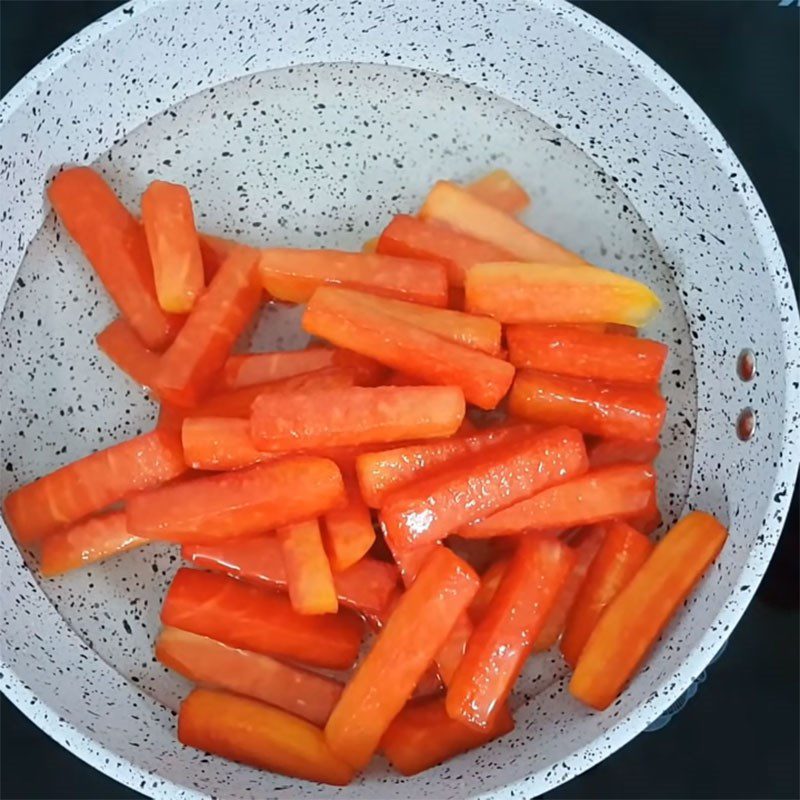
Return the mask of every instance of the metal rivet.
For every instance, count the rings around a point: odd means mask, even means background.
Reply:
[[[753,436],[756,429],[756,418],[755,413],[752,408],[748,407],[741,411],[738,417],[736,425],[736,430],[738,438],[743,441],[749,441]]]
[[[747,382],[753,380],[756,374],[756,364],[754,352],[750,348],[745,348],[740,353],[737,362],[737,374],[741,380]]]

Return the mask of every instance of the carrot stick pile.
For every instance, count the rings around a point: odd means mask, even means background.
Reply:
[[[468,185],[439,181],[416,214],[399,214],[360,253],[247,246],[197,231],[188,188],[155,180],[144,193],[139,216],[126,209],[96,170],[81,167],[63,170],[48,187],[49,201],[119,309],[119,317],[96,336],[98,348],[161,406],[156,430],[88,455],[10,493],[3,513],[20,546],[37,550],[42,575],[52,577],[157,541],[180,543],[183,561],[164,599],[155,653],[161,662],[199,685],[181,704],[177,735],[184,744],[278,773],[335,785],[347,784],[380,751],[402,775],[413,775],[512,731],[515,681],[534,654],[558,646],[572,672],[572,695],[598,711],[613,703],[724,544],[728,532],[710,515],[693,510],[656,543],[648,537],[660,524],[654,464],[667,406],[659,388],[668,348],[637,333],[659,308],[658,297],[636,280],[596,266],[518,220],[530,198],[510,174],[500,169]],[[268,302],[303,303],[302,329],[323,342],[292,352],[237,353],[236,343],[255,315]],[[480,572],[449,545],[458,540],[489,539],[494,556]]]

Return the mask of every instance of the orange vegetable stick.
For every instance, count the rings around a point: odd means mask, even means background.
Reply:
[[[335,754],[359,770],[367,764],[391,722],[409,698],[462,611],[468,606],[478,588],[478,579],[471,567],[445,548],[438,548],[424,564],[413,584],[401,597],[374,645],[346,687],[325,728],[325,738]]]
[[[335,348],[315,347],[304,350],[255,353],[230,356],[225,364],[221,378],[222,385],[228,389],[233,389],[276,381],[332,367],[336,367],[355,370],[358,385],[369,385],[378,384],[386,369],[373,360],[352,352]]]
[[[727,530],[711,515],[695,510],[677,523],[657,545],[642,567],[608,605],[594,628],[579,657],[569,688],[576,698],[596,709],[603,710],[614,700],[631,677],[670,619],[721,549],[727,537]]]
[[[160,662],[197,684],[229,691],[271,704],[317,725],[324,725],[341,694],[343,686],[338,681],[277,660],[269,656],[234,648],[213,639],[174,628],[167,627],[160,632],[155,645],[155,654]]]
[[[504,427],[490,428],[465,435],[459,433],[453,437],[403,446],[359,455],[356,460],[356,469],[362,496],[371,508],[380,508],[388,493],[431,474],[444,464],[462,456],[483,451],[500,443],[532,434],[538,431],[534,425],[509,425]]]
[[[657,488],[654,486],[647,504],[644,510],[640,513],[629,516],[626,520],[629,525],[645,535],[649,535],[659,528],[663,521],[657,499]]]
[[[182,557],[198,568],[224,573],[247,582],[281,590],[287,589],[288,578],[283,556],[281,543],[271,534],[242,540],[238,539],[203,545],[183,545]],[[395,596],[399,577],[397,568],[392,564],[366,556],[345,570],[334,574],[333,578],[339,602],[364,614],[371,619],[378,618],[386,612]]]
[[[195,405],[208,392],[217,374],[223,367],[233,345],[255,312],[260,302],[262,293],[255,271],[257,252],[246,248],[239,248],[232,253],[222,265],[203,295],[198,299],[175,340],[162,358],[160,368],[156,375],[156,387],[160,394],[170,402],[183,407]]]
[[[216,274],[223,262],[232,254],[234,250],[241,246],[236,242],[221,237],[200,233],[199,236],[199,242],[205,279],[205,284],[208,285]]]
[[[482,620],[478,623],[466,653],[447,691],[446,710],[451,718],[479,729],[491,728],[502,709],[544,623],[574,563],[575,552],[552,537],[523,537]]]
[[[439,181],[430,192],[419,214],[420,218],[439,220],[468,235],[510,252],[514,258],[529,261],[568,264],[583,264],[581,258],[552,240],[527,228],[512,216],[485,202],[470,192],[448,181]]]
[[[394,297],[424,304],[443,307],[447,305],[447,278],[445,268],[436,263],[365,253],[352,253],[330,250],[274,249],[261,250],[260,273],[264,287],[277,299],[293,302],[307,302],[318,287],[324,284],[340,285],[388,297]]]
[[[156,294],[163,310],[174,313],[187,313],[203,291],[205,282],[202,257],[189,192],[184,186],[161,181],[152,181],[141,197],[141,215],[154,271]]]
[[[465,305],[468,311],[491,316],[505,323],[618,323],[639,327],[645,324],[660,308],[660,300],[647,286],[631,278],[589,264],[567,264],[535,260],[529,263],[512,262],[479,264],[470,269],[465,279]]]
[[[484,202],[508,214],[518,214],[530,205],[530,197],[520,184],[505,169],[497,169],[466,186],[467,191]]]
[[[608,525],[605,537],[599,551],[591,564],[569,612],[560,646],[562,654],[569,665],[574,668],[586,642],[606,607],[630,581],[651,553],[653,546],[649,539],[624,522],[616,521]]]
[[[555,486],[551,486],[527,499],[460,530],[458,535],[468,538],[482,538],[518,533],[528,530],[564,529],[601,522],[614,518],[624,518],[638,514],[648,507],[656,483],[651,465],[623,464],[604,468],[578,475]]]
[[[576,377],[641,384],[655,384],[659,382],[668,351],[667,347],[659,342],[611,333],[593,333],[569,326],[549,325],[518,325],[507,327],[506,334],[510,361],[516,366]]]
[[[288,592],[293,608],[301,614],[318,614],[335,613],[338,609],[338,601],[330,564],[323,546],[322,537],[318,522],[315,518],[278,529],[276,535],[281,543],[284,562],[287,575]]]
[[[319,515],[344,502],[345,494],[340,471],[333,461],[310,456],[297,456],[266,463],[232,473],[221,473],[137,495],[129,501],[126,511],[129,531],[148,539],[192,543],[214,542],[220,539],[253,535]],[[302,502],[287,502],[288,498],[302,498]]]
[[[461,387],[468,401],[485,409],[494,408],[507,393],[514,374],[514,368],[506,361],[444,339],[429,331],[408,325],[375,309],[368,296],[355,292],[325,287],[317,291],[306,309],[302,323],[306,331],[372,358],[390,367],[421,379],[426,383]]]
[[[348,473],[343,475],[347,497],[347,506],[329,511],[324,518],[325,546],[333,571],[338,573],[358,562],[370,549],[376,538],[369,509],[363,501],[355,477]]]
[[[228,693],[196,688],[181,704],[178,720],[178,739],[183,744],[257,767],[293,777],[334,785],[347,785],[353,777],[352,770],[332,754],[320,729],[305,720],[255,700]]]
[[[507,706],[503,706],[488,731],[479,731],[450,718],[446,712],[444,699],[435,698],[421,701],[411,701],[394,720],[381,741],[381,749],[395,770],[406,776],[414,775],[511,732],[515,726]]]
[[[649,442],[657,439],[666,417],[666,401],[656,387],[594,381],[586,379],[554,375],[530,370],[518,371],[509,396],[509,412],[519,418],[550,425],[560,424],[573,426],[586,433],[607,437]]]
[[[214,639],[234,647],[332,669],[347,669],[354,663],[360,647],[363,625],[358,617],[348,612],[326,615],[303,615],[296,612],[285,595],[270,592],[223,575],[182,568],[177,572],[165,598],[161,614],[162,624]]]
[[[381,254],[439,262],[446,268],[450,286],[463,287],[466,273],[474,264],[513,260],[513,256],[506,250],[467,235],[446,224],[432,219],[424,220],[409,215],[397,215],[382,233],[377,243],[377,252]]]
[[[122,204],[102,177],[88,166],[68,169],[58,174],[48,188],[48,196],[58,216],[95,270],[112,299],[146,347],[157,350],[163,349],[174,337],[183,320],[165,313],[159,306],[154,287],[153,272],[144,231],[139,223]]]
[[[478,624],[484,617],[510,562],[510,557],[503,557],[492,563],[481,576],[481,586],[469,609],[470,616],[474,623]]]
[[[566,428],[556,428],[458,459],[435,473],[388,494],[382,507],[381,516],[386,538],[392,549],[398,551],[441,539],[467,525],[517,503],[549,486],[585,472],[588,462],[582,437],[577,431]]]
[[[187,417],[182,424],[182,438],[185,462],[193,469],[220,471],[234,470],[281,457],[280,453],[269,453],[256,449],[250,436],[250,424],[248,420],[226,417]]]
[[[451,435],[459,428],[465,412],[464,395],[458,387],[353,387],[336,391],[312,391],[293,394],[288,401],[284,394],[263,394],[253,404],[251,418],[251,434],[254,443],[259,449],[282,452],[315,448],[383,442]]]
[[[19,488],[7,496],[4,503],[5,517],[17,541],[23,545],[30,545],[61,527],[71,525],[136,492],[163,484],[177,477],[186,471],[179,438],[162,430],[156,430],[89,455]]]
[[[114,512],[90,518],[66,529],[47,536],[42,542],[39,557],[40,573],[46,577],[50,577],[67,572],[127,551],[146,544],[147,540],[132,535],[127,531],[124,512]]]
[[[106,355],[115,364],[138,384],[149,389],[154,386],[154,377],[159,365],[159,356],[144,346],[131,325],[123,318],[117,318],[96,336],[97,345]]]
[[[585,579],[588,571],[602,544],[605,534],[605,528],[601,526],[592,526],[581,531],[579,539],[574,546],[575,554],[575,562],[560,591],[533,645],[533,652],[542,652],[548,650],[556,643],[563,632],[568,614]]]
[[[610,438],[612,439],[601,439],[587,446],[591,468],[596,469],[601,467],[624,463],[653,463],[660,453],[660,445],[654,441],[644,442]]]

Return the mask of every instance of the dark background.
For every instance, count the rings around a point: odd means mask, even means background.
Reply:
[[[547,796],[557,798],[799,798],[798,675],[798,520],[796,495],[781,545],[754,602],[735,631],[722,658],[710,668],[708,678],[682,712],[660,731],[642,734],[617,754]],[[575,3],[621,33],[661,65],[698,102],[734,149],[761,195],[781,241],[797,289],[798,257],[798,100],[800,96],[798,38],[800,15],[796,7],[780,7],[777,0],[647,0],[585,0]],[[0,722],[0,798],[137,798],[141,796],[95,771],[48,738],[3,698]],[[114,2],[0,0],[0,93],[4,94],[38,61],[81,28],[119,4]]]

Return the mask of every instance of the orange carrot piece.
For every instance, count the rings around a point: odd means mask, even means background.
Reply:
[[[441,539],[478,520],[515,504],[554,484],[585,472],[588,462],[582,437],[577,431],[567,428],[557,428],[507,443],[458,459],[431,475],[390,493],[382,505],[381,516],[386,538],[393,550],[401,550]]]
[[[426,383],[461,387],[467,400],[484,409],[494,409],[507,392],[514,375],[514,367],[502,359],[447,340],[429,331],[408,325],[375,309],[368,295],[346,290],[326,287],[317,291],[306,309],[302,323],[304,330],[372,358],[390,367],[421,379]]]
[[[606,607],[630,581],[650,555],[653,545],[647,537],[624,522],[616,521],[609,524],[601,547],[591,564],[568,615],[564,632],[560,645],[561,652],[569,665],[574,668],[588,639]]]
[[[550,425],[560,424],[573,426],[586,433],[607,437],[649,442],[657,439],[666,417],[666,402],[657,387],[594,381],[589,379],[561,376],[524,369],[517,374],[509,396],[509,412],[519,418]]]
[[[233,345],[255,312],[261,300],[262,290],[258,283],[255,269],[257,252],[246,248],[239,248],[232,253],[222,265],[205,292],[197,301],[171,346],[162,357],[160,368],[156,375],[156,388],[159,394],[175,405],[184,407],[195,405],[210,389],[217,374],[223,367]]]
[[[347,785],[352,779],[354,771],[332,754],[320,729],[303,719],[258,701],[233,694],[205,689],[195,689],[181,704],[178,720],[178,739],[182,744],[219,755],[232,760],[293,777],[334,785]]]
[[[257,448],[269,451],[287,452],[317,448],[446,436],[456,432],[465,414],[464,395],[458,387],[420,387],[353,387],[336,391],[312,391],[293,394],[288,402],[285,395],[262,394],[253,404],[251,418],[251,435]]]
[[[497,169],[468,184],[466,188],[468,192],[482,201],[508,214],[515,215],[522,211],[530,205],[530,198],[527,193],[508,171],[501,169]]]
[[[507,705],[502,707],[489,731],[479,731],[450,718],[447,713],[443,699],[436,698],[422,701],[412,701],[398,714],[381,740],[381,749],[395,770],[406,776],[414,775],[511,732],[515,726]]]
[[[162,430],[156,430],[89,455],[19,488],[7,496],[4,503],[5,517],[18,543],[25,545],[32,544],[61,527],[71,525],[136,492],[158,486],[177,477],[186,471],[179,438]]]
[[[213,639],[168,626],[160,632],[155,645],[155,655],[161,663],[183,675],[194,683],[232,692],[271,704],[319,726],[324,725],[342,692],[342,683],[302,668],[287,664],[265,655],[231,647]]]
[[[370,549],[376,538],[369,509],[363,501],[355,477],[349,474],[343,475],[347,497],[347,506],[329,511],[324,517],[325,547],[333,571],[338,573],[358,562]]]
[[[241,245],[231,240],[207,234],[199,233],[199,241],[206,286],[210,283],[226,259]]]
[[[410,697],[438,649],[444,642],[459,615],[465,610],[478,588],[478,579],[471,567],[445,548],[438,548],[424,564],[413,584],[401,597],[374,645],[346,687],[325,728],[326,740],[335,754],[359,770],[367,764],[391,722]]]
[[[446,224],[432,219],[424,220],[409,215],[397,215],[382,233],[377,243],[377,252],[386,255],[432,261],[442,264],[446,268],[450,287],[463,287],[466,273],[474,264],[513,260],[513,256],[506,250],[467,235]]]
[[[303,615],[296,612],[285,595],[270,592],[223,575],[182,568],[177,573],[166,595],[161,614],[162,624],[214,639],[230,646],[331,669],[347,669],[355,662],[361,642],[363,624],[358,617],[348,612],[325,615]]]
[[[424,220],[433,219],[449,225],[463,233],[510,252],[514,258],[535,262],[566,264],[583,264],[581,258],[554,241],[527,228],[512,216],[485,202],[470,192],[450,182],[440,180],[431,191],[418,215]]]
[[[148,541],[132,535],[127,530],[124,512],[113,512],[94,517],[46,537],[42,543],[39,555],[40,573],[46,577],[52,577],[102,560],[141,546]]]
[[[292,302],[307,302],[316,288],[325,284],[340,285],[388,297],[394,297],[428,305],[447,306],[447,278],[445,268],[436,263],[365,253],[352,253],[330,250],[275,249],[261,250],[259,270],[264,287],[276,299]]]
[[[550,325],[518,325],[507,327],[506,334],[510,360],[514,365],[573,377],[642,384],[658,384],[668,352],[666,345],[655,341],[608,333],[593,333],[570,326]]]
[[[345,497],[341,474],[335,463],[329,460],[308,456],[296,456],[262,464],[240,471],[213,475],[137,495],[129,501],[126,510],[128,527],[131,532],[148,539],[192,543],[212,542],[226,538],[253,535],[319,515],[344,502]],[[287,502],[287,498],[302,498],[302,502]]]
[[[529,530],[564,529],[601,522],[614,518],[625,518],[641,513],[649,504],[656,482],[651,465],[626,464],[608,467],[582,474],[539,492],[531,497],[460,530],[458,535],[468,538],[482,538],[518,533]]]
[[[163,310],[174,313],[185,313],[190,311],[197,299],[203,291],[205,282],[201,251],[189,192],[184,186],[161,181],[152,181],[141,197],[141,214],[154,272],[156,294]]]
[[[469,609],[470,617],[476,625],[483,619],[508,567],[510,557],[503,557],[493,562],[481,576],[481,586]]]
[[[58,216],[95,270],[112,299],[146,347],[161,351],[174,337],[183,320],[166,313],[159,306],[154,288],[153,272],[144,231],[133,215],[125,208],[105,181],[97,172],[87,167],[79,167],[66,170],[57,175],[48,188],[48,196]]]
[[[446,709],[449,716],[455,720],[485,730],[493,725],[508,697],[574,563],[575,552],[552,537],[523,537],[482,620],[478,623],[466,653],[447,692]]]
[[[240,540],[232,540],[208,545],[183,545],[182,558],[199,568],[224,573],[250,583],[280,590],[287,590],[288,578],[280,542],[272,534]],[[333,577],[339,602],[373,619],[381,617],[388,609],[396,594],[399,576],[397,568],[392,564],[366,556],[342,572],[335,573]]]
[[[580,654],[569,688],[573,696],[595,709],[603,710],[615,699],[636,670],[672,616],[719,553],[727,537],[727,530],[711,515],[695,510],[677,523],[657,545],[642,567],[608,605],[594,628]]]
[[[282,454],[262,452],[255,447],[250,436],[250,424],[248,420],[226,417],[189,417],[183,421],[181,430],[184,455],[187,465],[196,470],[229,471],[251,466],[260,462],[278,458]]]
[[[123,318],[117,318],[96,336],[97,345],[105,353],[108,358],[137,383],[146,388],[151,389],[154,384],[154,377],[159,365],[159,356],[144,346],[136,333],[129,323]]]
[[[660,509],[658,505],[657,491],[657,487],[654,486],[644,510],[639,513],[627,517],[625,521],[632,527],[643,534],[648,535],[652,533],[661,526],[663,520]]]
[[[645,442],[641,441],[633,441],[622,439],[606,438],[597,441],[587,446],[591,468],[596,469],[602,467],[625,463],[653,463],[660,453],[660,445],[654,441]]]
[[[338,600],[330,564],[324,549],[319,523],[314,519],[279,528],[276,535],[281,543],[284,562],[287,575],[288,592],[293,608],[301,614],[320,614],[335,613],[338,609]]]

